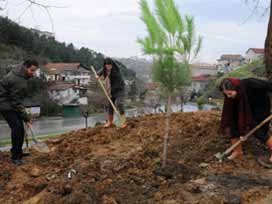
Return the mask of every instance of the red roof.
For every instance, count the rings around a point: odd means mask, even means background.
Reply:
[[[192,81],[206,82],[209,81],[209,76],[205,75],[198,75],[200,76],[196,76],[192,77]]]
[[[251,50],[257,54],[264,54],[265,49],[263,48],[249,48],[246,53],[247,53]]]
[[[159,86],[155,83],[149,83],[145,85],[145,88],[149,90],[156,90],[158,87]]]
[[[50,63],[46,64],[43,68],[43,70],[50,74],[58,74],[63,71],[79,71],[79,70],[88,72],[88,70],[87,70],[83,68],[82,68],[80,63]]]

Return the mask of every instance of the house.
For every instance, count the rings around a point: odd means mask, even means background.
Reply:
[[[221,56],[220,59],[217,60],[218,63],[217,64],[218,71],[224,72],[225,73],[233,70],[243,64],[244,64],[245,60],[243,56],[238,54],[225,54]]]
[[[246,53],[245,60],[246,58],[246,62],[251,63],[249,62],[255,61],[253,60],[263,59],[264,55],[264,51],[266,51],[262,48],[249,48]]]
[[[192,91],[196,93],[200,92],[201,91],[206,88],[206,87],[208,84],[210,80],[210,75],[200,75],[192,77],[192,81],[191,88],[190,87],[191,91]]]
[[[74,100],[79,98],[79,95],[74,87],[76,86],[72,83],[68,83],[60,82],[58,83],[50,84],[48,87],[48,89],[49,97],[55,101],[60,105],[67,104]]]
[[[217,75],[218,69],[216,65],[215,64],[201,63],[194,63],[196,64],[192,64],[191,67],[192,72],[192,76],[207,75]]]
[[[32,118],[35,117],[39,117],[41,112],[41,107],[40,103],[34,101],[28,98],[26,98],[23,100],[23,104],[26,109],[26,111]]]
[[[79,63],[49,63],[42,67],[42,69],[43,75],[48,82],[57,81],[72,82],[76,85],[80,86],[89,84],[91,80],[90,71],[86,69]]]
[[[154,83],[148,83],[145,85],[145,89],[149,91],[155,91],[159,88],[158,84]]]

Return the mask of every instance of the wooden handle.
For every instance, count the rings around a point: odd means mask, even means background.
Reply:
[[[118,114],[119,118],[121,118],[121,116],[120,112],[119,112],[114,104],[111,99],[101,80],[99,78],[98,81],[100,85],[108,100],[112,106],[115,112]],[[97,73],[93,66],[91,66],[91,68],[95,75],[97,75]]]
[[[271,115],[264,120],[258,125],[248,133],[246,134],[244,138],[246,139],[244,140],[246,140],[260,128],[266,123],[270,121],[272,119],[272,115]],[[231,152],[238,146],[243,142],[240,140],[237,142],[228,149],[222,154],[227,155]]]

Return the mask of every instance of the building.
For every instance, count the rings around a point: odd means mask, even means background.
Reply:
[[[90,71],[86,69],[79,63],[49,63],[42,67],[42,71],[43,75],[48,82],[60,81],[67,82],[71,82],[78,86],[88,85],[89,84],[91,80]]]
[[[72,83],[68,83],[58,82],[60,83],[55,83],[48,86],[48,89],[49,97],[58,103],[59,105],[68,104],[72,101],[78,99],[79,99],[79,94],[78,94],[74,84]]]
[[[214,76],[217,75],[218,69],[216,65],[215,64],[201,63],[194,63],[196,64],[192,64],[191,67],[192,72],[192,76],[206,75],[210,75]]]
[[[256,60],[261,59],[265,58],[264,57],[264,51],[266,51],[262,48],[249,48],[246,53],[246,54],[245,58],[247,63],[249,63]]]
[[[41,107],[40,103],[34,101],[28,98],[27,98],[23,100],[24,107],[26,108],[26,112],[31,116],[31,118],[35,117],[39,117],[41,113]]]
[[[192,91],[196,93],[200,92],[201,91],[206,88],[206,87],[208,84],[210,80],[211,75],[200,75],[192,77],[191,90]]]
[[[245,59],[242,55],[236,54],[225,54],[221,56],[220,59],[217,60],[217,67],[219,72],[225,72],[223,73],[229,72],[234,70],[238,67],[245,63]]]

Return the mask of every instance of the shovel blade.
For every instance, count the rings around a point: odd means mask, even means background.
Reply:
[[[38,143],[35,143],[31,146],[37,151],[43,153],[49,153],[50,152],[49,148],[46,144],[41,142],[36,142]]]
[[[116,122],[116,126],[118,127],[122,127],[126,122],[126,117],[124,116],[120,116]]]
[[[221,162],[223,160],[224,156],[224,154],[223,154],[219,152],[220,153],[215,154],[214,156]]]

